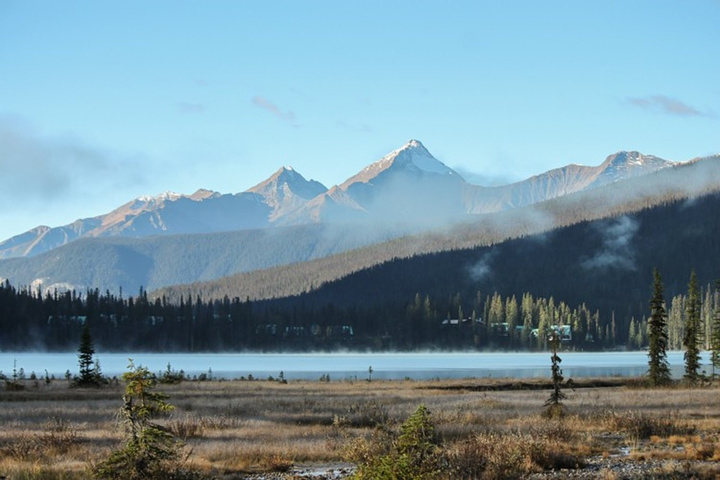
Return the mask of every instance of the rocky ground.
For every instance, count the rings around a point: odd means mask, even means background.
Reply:
[[[602,456],[597,456],[587,459],[587,463],[583,468],[544,472],[533,474],[527,477],[528,480],[563,479],[645,480],[660,479],[681,479],[720,478],[719,463],[710,461],[686,461],[650,459],[646,460],[633,460],[626,454],[619,454],[606,457]],[[337,480],[349,478],[355,470],[351,464],[335,463],[327,464],[299,465],[292,468],[289,472],[246,476],[241,478],[249,480]]]
[[[337,480],[349,478],[354,471],[354,465],[347,463],[336,462],[334,463],[318,463],[297,465],[292,467],[289,472],[266,474],[259,474],[242,477],[243,480]]]

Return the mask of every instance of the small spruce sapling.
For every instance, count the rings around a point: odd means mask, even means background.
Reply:
[[[152,421],[159,415],[171,411],[174,407],[168,403],[168,395],[154,391],[158,379],[145,367],[135,366],[131,359],[127,371],[122,377],[126,384],[122,407],[119,414],[127,434],[127,440],[124,447],[112,453],[109,459],[97,466],[95,473],[98,478],[161,479],[179,478],[179,458],[181,446],[170,430]]]
[[[546,408],[545,412],[547,417],[552,418],[558,418],[563,416],[564,412],[564,406],[561,402],[566,398],[566,394],[562,390],[562,383],[564,379],[562,370],[560,367],[561,359],[557,354],[560,344],[560,337],[559,332],[552,330],[548,338],[548,342],[551,350],[551,377],[553,385],[553,389],[549,398],[544,404]]]

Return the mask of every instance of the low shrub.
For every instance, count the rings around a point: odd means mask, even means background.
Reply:
[[[352,427],[357,428],[368,427],[372,428],[387,425],[390,420],[389,414],[384,406],[378,402],[373,400],[361,403],[357,403],[350,406],[344,414],[333,416],[333,425],[337,427]]]
[[[654,436],[661,437],[669,437],[673,435],[691,435],[697,430],[693,426],[679,420],[672,414],[660,417],[650,415],[635,411],[616,412],[612,411],[600,412],[600,417],[604,425],[609,429],[613,431],[625,431],[633,440],[644,440],[649,439]]]
[[[517,478],[545,470],[571,469],[584,467],[584,462],[573,455],[563,452],[563,448],[555,441],[518,433],[505,434],[495,433],[487,433],[477,435],[450,448],[445,452],[446,478]]]
[[[46,423],[44,432],[37,434],[30,434],[28,433],[20,435],[12,441],[2,447],[0,450],[4,455],[20,461],[24,461],[46,457],[53,455],[61,455],[66,453],[79,443],[79,438],[76,429],[69,424],[71,423],[64,419],[53,417]]]

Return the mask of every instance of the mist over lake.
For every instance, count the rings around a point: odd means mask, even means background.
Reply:
[[[173,370],[192,376],[211,373],[214,378],[237,379],[251,375],[256,379],[277,378],[282,371],[284,378],[315,380],[326,374],[333,380],[360,380],[368,378],[368,369],[372,366],[372,378],[395,380],[408,378],[416,380],[462,378],[534,378],[550,376],[550,352],[481,353],[379,353],[221,354],[140,353],[99,353],[95,355],[105,376],[120,376],[126,369],[130,358],[138,365],[146,366],[153,372],[165,371],[169,363]],[[647,351],[628,352],[561,352],[562,367],[565,378],[617,376],[623,377],[644,375],[647,370]],[[32,372],[42,378],[46,372],[59,378],[68,370],[74,375],[78,372],[77,353],[24,353],[0,352],[0,370],[7,376],[12,376],[14,363],[19,371],[21,367],[28,378]],[[681,378],[683,371],[683,351],[668,352],[668,358],[674,378]],[[708,354],[702,356],[703,367],[709,374]]]

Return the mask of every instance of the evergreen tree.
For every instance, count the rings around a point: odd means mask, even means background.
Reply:
[[[673,297],[668,314],[668,346],[670,350],[677,350],[682,349],[683,344],[684,324],[684,316],[686,300],[685,295],[677,295]]]
[[[658,269],[653,269],[653,294],[650,303],[651,316],[648,322],[648,339],[649,343],[648,360],[648,377],[651,385],[657,386],[666,384],[670,382],[671,376],[666,352],[668,339],[667,332],[667,317],[665,307],[662,279]]]
[[[96,386],[100,384],[101,374],[99,370],[99,364],[96,363],[93,357],[95,352],[92,339],[87,321],[84,324],[78,349],[79,376],[74,381],[76,386]]]
[[[506,321],[508,324],[509,345],[512,349],[516,345],[517,341],[516,327],[518,326],[519,314],[518,303],[514,294],[512,297],[506,299],[505,310]]]
[[[683,341],[683,345],[685,349],[684,357],[685,365],[685,371],[684,378],[691,383],[695,383],[699,380],[700,356],[700,351],[699,347],[700,341],[700,315],[701,307],[700,296],[696,272],[692,270],[690,280],[688,287],[688,297],[686,307],[686,312],[685,331]]]
[[[174,407],[168,403],[168,395],[154,391],[157,383],[156,377],[145,367],[137,366],[130,360],[127,373],[122,374],[126,387],[120,416],[126,429],[127,439],[125,446],[113,452],[109,458],[96,467],[95,473],[98,478],[161,479],[190,478],[187,473],[180,470],[180,450],[182,446],[168,429],[152,421],[160,414],[171,411]]]
[[[636,343],[636,336],[637,334],[636,329],[637,329],[634,317],[630,321],[628,334],[627,347],[633,350],[639,346]]]
[[[563,416],[563,406],[562,401],[567,397],[562,390],[562,383],[564,379],[560,365],[562,361],[557,352],[560,346],[560,332],[553,328],[548,338],[548,342],[551,352],[551,377],[553,385],[553,390],[549,398],[545,403],[546,409],[546,415],[551,418],[557,418]]]
[[[711,356],[711,361],[714,377],[716,368],[720,368],[720,304],[717,304],[714,309],[713,316],[710,342]],[[716,298],[720,293],[720,280],[716,280],[714,289]]]
[[[533,327],[533,298],[529,293],[525,293],[522,298],[521,305],[521,313],[523,324],[523,328],[521,338],[522,347],[528,348],[530,346],[531,338],[531,334]]]

